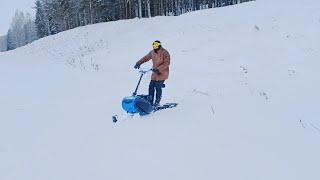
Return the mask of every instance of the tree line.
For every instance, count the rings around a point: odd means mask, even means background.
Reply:
[[[34,9],[36,11],[34,19],[30,21],[30,16],[17,13],[16,14],[7,36],[8,44],[8,51],[26,44],[33,40],[51,35],[81,26],[103,22],[113,21],[122,19],[141,18],[159,16],[177,16],[189,12],[204,9],[226,6],[245,2],[253,0],[36,0]]]
[[[31,13],[25,13],[17,11],[16,12],[13,18],[9,29],[6,36],[2,36],[0,39],[0,49],[1,51],[10,50],[23,46],[32,42],[37,39],[38,39],[37,28],[35,23],[34,20],[30,14]]]
[[[36,18],[35,22],[37,26],[38,34],[40,38],[73,28],[81,26],[103,22],[112,21],[123,19],[139,18],[159,16],[176,16],[187,12],[210,8],[225,6],[244,2],[252,0],[36,0]]]

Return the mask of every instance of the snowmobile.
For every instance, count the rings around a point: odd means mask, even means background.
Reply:
[[[148,95],[137,95],[138,89],[140,85],[142,79],[145,74],[153,70],[151,69],[147,70],[141,70],[139,71],[140,75],[140,77],[137,85],[134,92],[133,92],[131,96],[125,97],[123,99],[121,105],[122,103],[122,109],[128,114],[135,115],[133,114],[138,114],[141,116],[147,115],[160,110],[177,107],[176,106],[179,104],[175,103],[168,103],[161,105],[157,106],[153,106],[153,105],[149,100]],[[118,121],[118,117],[119,116],[115,115],[111,117],[113,121],[115,123]]]

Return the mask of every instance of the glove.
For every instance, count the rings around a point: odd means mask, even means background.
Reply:
[[[138,63],[136,63],[134,67],[136,69],[140,69],[140,64]]]
[[[159,70],[155,68],[153,68],[152,71],[157,74],[161,74]]]

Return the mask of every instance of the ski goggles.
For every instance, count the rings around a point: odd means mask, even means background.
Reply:
[[[153,49],[158,49],[161,45],[161,43],[157,42],[153,42],[152,45]]]

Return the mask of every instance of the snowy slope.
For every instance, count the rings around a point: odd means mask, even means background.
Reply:
[[[320,180],[319,168],[320,156],[320,120],[318,115],[320,102],[319,68],[320,50],[320,2],[312,0],[301,1],[297,0],[262,0],[234,6],[200,11],[177,17],[159,17],[140,20],[136,19],[98,24],[75,29],[42,39],[22,48],[0,54],[0,180],[100,180],[104,179],[123,180],[193,180],[197,179],[206,180]],[[128,117],[118,124],[112,124],[111,115],[121,113],[120,102],[123,97],[131,94],[138,80],[138,74],[133,68],[134,63],[150,50],[152,41],[160,39],[165,47],[172,53],[171,75],[164,93],[163,102],[179,102],[178,108],[143,117]],[[143,80],[140,92],[146,94],[149,76]],[[146,64],[143,68],[148,68],[152,64]]]

